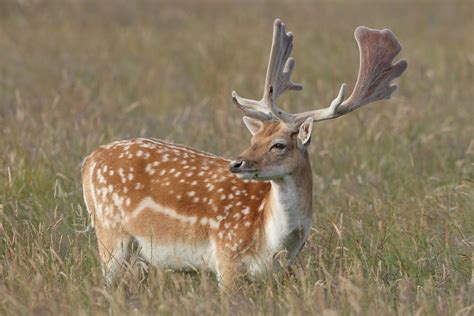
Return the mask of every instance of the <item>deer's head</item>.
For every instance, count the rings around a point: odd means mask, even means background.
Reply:
[[[290,56],[293,45],[293,34],[285,31],[285,26],[278,18],[274,24],[272,45],[262,99],[258,101],[239,97],[235,91],[232,94],[233,102],[244,114],[244,122],[252,135],[251,146],[229,165],[230,171],[244,178],[252,178],[262,180],[276,179],[292,173],[301,166],[306,166],[309,162],[307,151],[311,138],[313,122],[336,118],[352,111],[366,104],[383,99],[388,99],[396,89],[397,85],[391,85],[391,81],[401,75],[407,67],[407,61],[401,60],[392,65],[393,60],[402,48],[393,33],[388,29],[376,30],[365,27],[357,27],[354,34],[359,48],[360,58],[359,73],[353,92],[348,98],[344,99],[346,84],[342,85],[338,95],[327,108],[294,114],[288,113],[277,107],[275,100],[287,90],[302,90],[302,85],[291,82],[291,75],[295,66],[295,61]]]

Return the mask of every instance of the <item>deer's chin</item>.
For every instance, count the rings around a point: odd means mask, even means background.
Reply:
[[[240,172],[236,174],[239,179],[255,179],[255,175],[257,173],[254,171],[251,171],[247,172]]]
[[[258,171],[250,171],[246,172],[241,172],[236,175],[241,179],[245,180],[246,179],[258,180],[263,181],[267,181],[272,180],[278,178],[278,176],[266,174]]]

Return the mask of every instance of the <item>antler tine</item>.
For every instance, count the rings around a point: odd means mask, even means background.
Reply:
[[[392,93],[397,89],[397,85],[390,85],[391,81],[398,77],[406,70],[407,66],[406,60],[401,60],[392,65],[392,61],[401,49],[401,45],[393,32],[387,29],[382,30],[370,29],[363,26],[359,26],[354,33],[359,49],[360,57],[360,61],[358,77],[353,91],[350,97],[344,101],[345,84],[342,84],[338,97],[336,97],[328,108],[297,114],[295,116],[295,122],[300,123],[310,116],[315,121],[325,120],[335,118],[350,112],[366,104],[385,99],[389,99]]]
[[[273,118],[272,114],[267,111],[270,109],[265,108],[260,101],[253,100],[240,97],[235,91],[232,91],[232,100],[235,105],[247,116],[263,121],[271,120]]]
[[[295,62],[293,58],[289,58],[293,47],[293,34],[290,32],[287,33],[285,29],[285,24],[278,19],[276,19],[274,23],[274,28],[272,46],[266,76],[265,84],[264,88],[263,99],[267,101],[267,104],[270,104],[270,88],[273,87],[273,97],[274,99],[278,98],[281,94],[287,90],[300,90],[303,88],[301,84],[296,84],[291,81],[291,75],[295,66]]]
[[[232,98],[235,105],[246,115],[263,121],[277,118],[286,122],[293,120],[291,114],[287,113],[276,106],[275,101],[279,96],[287,90],[302,90],[302,85],[291,82],[291,75],[295,67],[295,62],[293,58],[289,58],[293,45],[293,36],[291,32],[287,33],[285,29],[285,24],[277,18],[274,23],[272,44],[269,61],[266,74],[263,95],[260,101],[242,98],[234,90],[232,93]]]

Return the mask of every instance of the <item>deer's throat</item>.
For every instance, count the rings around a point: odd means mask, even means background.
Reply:
[[[281,179],[271,181],[271,189],[269,193],[267,206],[265,212],[265,226],[266,244],[269,251],[275,253],[285,249],[289,251],[290,257],[294,257],[297,253],[296,248],[299,249],[308,236],[310,224],[311,224],[312,188],[311,170],[309,166],[306,171],[296,175],[288,175]],[[299,237],[295,239],[295,235]],[[292,240],[289,244],[290,239]]]

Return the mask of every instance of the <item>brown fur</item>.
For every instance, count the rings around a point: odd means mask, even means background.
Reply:
[[[218,267],[224,287],[235,288],[234,277],[244,259],[250,257],[258,257],[265,242],[265,228],[276,205],[270,200],[271,186],[268,181],[242,180],[228,170],[229,160],[179,145],[170,144],[156,139],[133,139],[101,146],[85,159],[83,170],[83,185],[85,200],[94,225],[99,243],[99,252],[105,270],[115,269],[122,261],[123,248],[127,247],[133,238],[147,238],[161,245],[177,243],[199,246],[211,240],[215,243]],[[304,218],[311,218],[311,175],[309,162],[306,151],[299,150],[295,133],[287,129],[283,123],[264,123],[261,130],[252,140],[252,146],[241,155],[253,161],[262,171],[267,166],[285,166],[285,171],[297,180],[298,196],[302,196],[299,207]],[[267,149],[275,138],[284,139],[287,144],[287,152],[283,155],[277,155]],[[152,201],[171,214],[159,212],[145,205],[143,201]]]
[[[197,243],[210,238],[216,241],[220,253],[227,258],[234,258],[258,251],[264,211],[260,207],[270,189],[270,183],[251,180],[242,180],[228,171],[228,160],[181,146],[172,145],[161,141],[150,139],[135,139],[98,147],[85,161],[83,169],[84,193],[87,206],[95,226],[102,261],[106,264],[113,257],[115,247],[122,247],[120,241],[125,237],[135,236],[152,237],[160,243],[167,243],[180,239],[185,243]],[[153,211],[147,208],[131,219],[133,211],[146,196],[188,218],[197,218],[194,222],[184,222]],[[212,220],[219,225],[219,229],[214,229],[208,224],[201,224],[202,218],[207,223]],[[95,194],[100,213],[95,207],[92,194]]]

